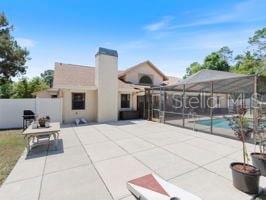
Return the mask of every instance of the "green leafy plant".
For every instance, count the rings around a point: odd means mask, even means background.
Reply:
[[[264,123],[262,120],[262,115],[260,111],[258,111],[257,114],[254,115],[256,124],[256,129],[254,137],[255,137],[255,145],[258,145],[259,147],[259,153],[264,157],[262,158],[266,159],[266,137]]]
[[[242,143],[242,148],[243,162],[243,166],[245,170],[247,164],[249,160],[249,156],[247,151],[246,142],[247,139],[250,138],[251,134],[253,131],[253,129],[249,127],[249,125],[248,121],[245,116],[246,112],[247,114],[247,109],[242,107],[237,109],[237,115],[232,117],[233,118],[228,118],[230,127],[231,127],[237,137]]]

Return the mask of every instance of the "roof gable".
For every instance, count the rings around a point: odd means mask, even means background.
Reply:
[[[156,67],[153,63],[148,60],[146,61],[145,61],[136,65],[133,66],[120,73],[119,73],[118,77],[120,78],[124,76],[131,71],[136,69],[141,66],[143,66],[143,64],[147,64],[154,70],[162,77],[164,81],[168,80],[168,77],[159,70],[160,69]]]

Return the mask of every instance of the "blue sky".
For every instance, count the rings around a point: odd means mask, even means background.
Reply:
[[[92,1],[78,0],[0,0],[0,10],[6,14],[10,22],[15,27],[14,36],[22,46],[27,47],[30,52],[31,60],[27,63],[28,67],[27,76],[31,77],[39,74],[46,69],[53,68],[54,62],[61,62],[94,66],[94,56],[99,46],[118,50],[119,56],[119,68],[124,69],[145,60],[150,60],[164,72],[169,75],[182,76],[185,72],[185,68],[194,61],[202,62],[205,56],[209,53],[217,50],[223,46],[228,46],[237,54],[246,50],[248,38],[258,29],[266,26],[266,0],[222,0],[218,1],[212,0],[162,0],[146,1],[140,0],[128,1],[124,0],[110,1],[97,0]]]

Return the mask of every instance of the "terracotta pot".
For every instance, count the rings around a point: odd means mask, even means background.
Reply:
[[[263,158],[263,154],[259,153],[251,153],[252,162],[254,166],[260,170],[262,176],[266,176],[266,157],[265,154]]]
[[[235,169],[234,166],[237,165],[243,165],[243,163],[235,162],[233,163],[231,163],[230,167],[232,171],[233,185],[238,189],[243,192],[250,194],[258,194],[259,190],[259,182],[261,173],[260,172],[256,167],[247,164],[247,166],[253,167],[256,171],[255,173],[247,173],[241,172]]]

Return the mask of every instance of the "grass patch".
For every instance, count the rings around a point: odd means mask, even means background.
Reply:
[[[2,184],[13,168],[21,155],[25,147],[26,143],[23,136],[20,134],[23,130],[0,130],[0,185]]]

